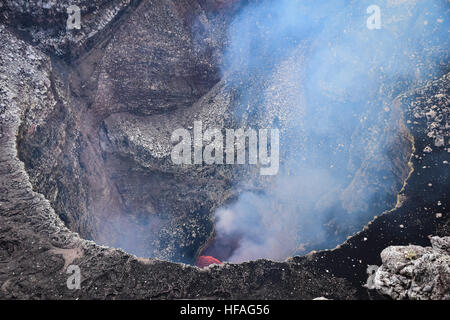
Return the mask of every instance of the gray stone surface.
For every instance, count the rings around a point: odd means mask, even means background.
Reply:
[[[87,46],[88,41],[94,40],[98,41],[98,33],[107,27],[113,21],[123,14],[125,9],[133,2],[129,0],[101,0],[97,1],[83,0],[72,1],[70,0],[28,1],[6,0],[1,2],[0,11],[0,18],[3,23],[16,28],[22,32],[26,33],[29,37],[39,48],[57,55],[67,57],[74,57],[78,55],[82,49]],[[68,14],[66,9],[71,5],[77,5],[81,11],[81,29],[66,30]]]
[[[374,287],[382,293],[388,295],[394,299],[404,299],[425,300],[429,299],[438,300],[450,300],[450,237],[431,237],[431,241],[432,247],[423,247],[414,245],[404,246],[391,246],[382,251],[381,257],[383,264],[376,272],[374,280]]]

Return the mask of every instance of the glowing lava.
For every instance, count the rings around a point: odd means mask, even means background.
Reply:
[[[222,262],[215,258],[211,256],[200,256],[198,259],[197,263],[197,267],[202,268],[204,268],[210,265],[215,264],[222,264]]]

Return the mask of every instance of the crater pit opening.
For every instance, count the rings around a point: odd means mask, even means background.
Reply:
[[[18,150],[35,190],[45,195],[67,226],[85,238],[141,256],[194,264],[200,256],[212,256],[222,261],[239,262],[262,258],[281,260],[315,250],[334,247],[359,230],[375,216],[397,205],[397,197],[411,170],[409,162],[413,146],[397,96],[435,72],[439,52],[429,51],[431,39],[427,27],[416,22],[425,16],[438,18],[445,3],[414,2],[392,3],[386,6],[384,14],[399,17],[397,21],[386,21],[381,30],[369,30],[360,15],[365,13],[364,3],[341,1],[326,4],[283,0],[252,3],[231,2],[225,12],[216,10],[187,13],[174,6],[144,2],[126,19],[108,40],[96,45],[75,61],[63,62],[55,59],[53,63],[52,90],[56,104],[35,127],[21,127],[18,139]],[[174,131],[183,128],[192,133],[195,121],[203,121],[204,128],[235,129],[242,128],[275,129],[280,131],[280,167],[276,176],[261,176],[257,166],[248,163],[241,165],[202,164],[198,165],[176,165],[170,156],[174,146],[171,138]]]

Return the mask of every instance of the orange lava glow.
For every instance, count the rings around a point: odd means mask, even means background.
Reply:
[[[198,259],[197,263],[197,267],[202,268],[204,268],[210,265],[215,264],[222,264],[222,262],[215,258],[211,256],[200,256]]]

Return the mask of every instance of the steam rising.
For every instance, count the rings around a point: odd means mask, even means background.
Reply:
[[[280,127],[282,166],[277,177],[261,192],[244,191],[240,184],[235,189],[241,194],[236,202],[216,211],[216,243],[209,249],[219,258],[237,262],[260,258],[283,259],[294,254],[305,253],[313,249],[331,248],[359,229],[375,215],[393,206],[407,169],[404,156],[411,150],[403,131],[401,114],[392,103],[396,95],[421,82],[437,75],[440,61],[447,61],[449,18],[449,5],[447,1],[412,0],[360,1],[339,0],[327,1],[266,0],[250,2],[236,17],[229,30],[229,45],[225,53],[223,72],[238,90],[239,104],[236,108],[236,118],[268,127]],[[369,30],[365,24],[370,15],[365,11],[372,4],[381,8],[381,30]],[[400,169],[393,164],[395,157],[405,166]]]

